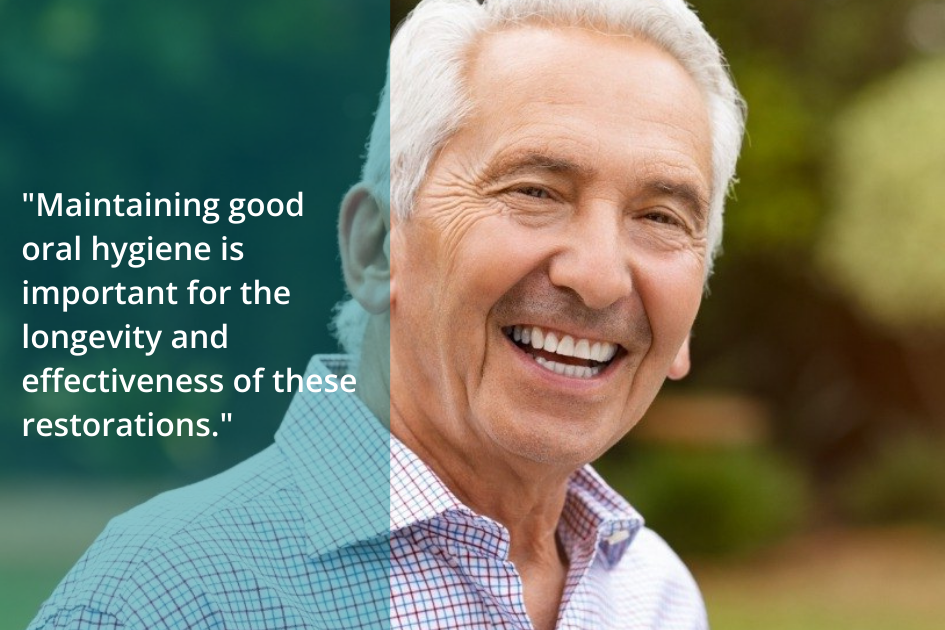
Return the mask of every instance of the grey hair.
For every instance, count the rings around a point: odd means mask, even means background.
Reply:
[[[484,0],[422,0],[400,27],[391,44],[388,77],[372,132],[362,176],[377,200],[401,219],[408,218],[431,163],[447,140],[461,127],[470,108],[463,80],[470,49],[482,34],[525,24],[589,28],[610,34],[642,37],[674,56],[701,88],[706,98],[712,130],[712,160],[713,176],[707,236],[706,279],[711,273],[714,260],[721,247],[724,204],[734,178],[745,126],[746,108],[730,76],[722,51],[685,0]],[[338,307],[335,322],[336,334],[347,352],[358,355],[368,316],[353,300]]]

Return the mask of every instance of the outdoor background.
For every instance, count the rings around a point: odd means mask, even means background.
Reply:
[[[3,208],[0,397],[4,404],[0,443],[0,630],[23,628],[41,602],[109,518],[157,492],[215,474],[268,444],[290,399],[285,395],[37,397],[22,393],[21,376],[55,364],[90,372],[116,365],[126,372],[246,373],[257,367],[303,369],[310,353],[333,348],[326,315],[341,295],[333,228],[338,199],[355,179],[384,67],[388,32],[414,4],[313,0],[229,1],[8,0],[0,3],[0,202]],[[734,198],[727,208],[725,249],[695,329],[693,375],[667,389],[642,425],[598,465],[684,557],[703,588],[714,629],[939,629],[945,622],[945,260],[940,239],[945,223],[945,3],[913,0],[700,1],[693,4],[723,47],[750,108],[749,132]],[[291,308],[77,309],[75,316],[18,304],[23,279],[39,284],[150,284],[197,276],[207,285],[259,280],[292,288]],[[183,219],[146,229],[141,222],[36,219],[22,192],[63,192],[65,197],[135,195],[286,198],[305,194],[306,219],[254,219],[240,226]],[[61,240],[77,233],[113,240],[219,241],[221,235],[247,243],[242,264],[146,265],[137,273],[60,263],[26,264],[20,252],[24,240]],[[60,351],[21,351],[22,322],[46,328],[216,328],[228,322],[231,348],[224,352],[104,353],[77,358]],[[158,415],[210,415],[229,410],[235,419],[216,439],[24,440],[21,418],[70,412],[95,417],[153,411]]]

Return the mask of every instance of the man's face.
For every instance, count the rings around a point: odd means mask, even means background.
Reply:
[[[646,42],[577,30],[525,27],[486,36],[478,45],[467,75],[473,112],[432,163],[410,220],[393,224],[391,409],[431,451],[472,461],[534,462],[572,468],[596,458],[629,430],[647,409],[667,375],[682,376],[688,369],[688,336],[700,303],[706,263],[706,225],[711,179],[711,139],[705,101],[697,85],[671,56]]]

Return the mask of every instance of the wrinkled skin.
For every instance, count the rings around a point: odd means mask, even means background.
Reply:
[[[688,369],[688,336],[701,299],[706,251],[705,224],[711,176],[711,142],[705,103],[700,90],[674,59],[645,42],[581,32],[525,28],[488,37],[481,45],[468,77],[475,105],[473,116],[442,150],[429,172],[411,219],[393,227],[392,311],[392,414],[399,412],[412,433],[434,444],[443,458],[498,460],[513,469],[526,462],[569,471],[597,457],[637,423],[667,376],[682,377]],[[515,324],[532,324],[621,345],[626,350],[605,373],[587,383],[543,377],[508,340],[502,329]]]

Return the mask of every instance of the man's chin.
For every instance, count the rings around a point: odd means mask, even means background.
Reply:
[[[513,458],[557,468],[577,469],[599,457],[613,443],[613,432],[604,430],[602,425],[589,425],[587,419],[552,417],[544,415],[534,419],[523,413],[511,424],[490,427],[490,436],[497,447]]]

